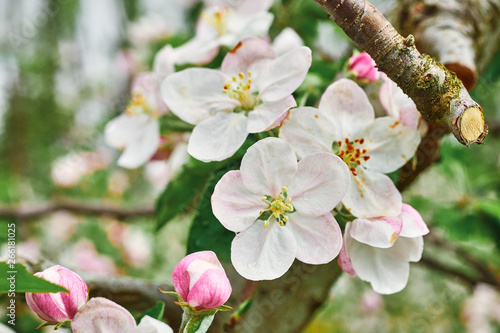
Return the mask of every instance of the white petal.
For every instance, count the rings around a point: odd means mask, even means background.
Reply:
[[[198,34],[199,28],[197,31],[197,36],[178,47],[173,50],[173,56],[175,60],[175,64],[181,65],[188,64],[204,65],[210,62],[217,55],[220,46],[220,42],[212,32],[205,36]],[[200,27],[206,27],[208,25],[199,24]],[[208,29],[213,29],[210,25]]]
[[[226,111],[234,109],[238,105],[237,101],[230,98],[223,91],[223,87],[228,78],[222,73],[216,70],[200,68],[190,68],[177,73],[172,74],[165,79],[161,86],[162,96],[166,104],[174,114],[183,120],[191,124],[197,124],[219,111]]]
[[[141,319],[141,320],[138,326],[132,330],[126,332],[129,333],[135,332],[140,333],[144,333],[148,332],[155,333],[173,333],[173,331],[171,327],[164,323],[147,315]]]
[[[257,107],[248,114],[248,127],[247,129],[249,133],[256,133],[264,131],[270,128],[276,121],[278,119],[292,107],[296,106],[296,102],[292,95],[290,95],[279,101],[271,102],[265,102]]]
[[[265,101],[274,101],[282,99],[296,90],[302,83],[308,71],[312,61],[311,54],[311,50],[307,47],[299,47],[281,56],[274,60],[266,60],[267,63],[256,68],[256,72],[255,83],[258,88],[261,99]]]
[[[266,35],[272,23],[274,17],[273,14],[266,12],[261,12],[250,16],[248,14],[234,13],[234,15],[230,16],[227,22],[227,26],[230,31],[229,33],[219,38],[220,43],[229,47],[233,47],[240,41],[249,37],[260,37]]]
[[[397,216],[401,213],[402,201],[401,195],[389,177],[383,174],[369,170],[364,170],[359,167],[357,169],[358,176],[353,177],[346,194],[342,201],[348,210],[356,217],[367,218],[382,216]]]
[[[243,1],[239,1],[239,4],[236,10],[244,15],[254,14],[255,13],[268,11],[271,6],[273,2],[272,0],[241,0]]]
[[[226,229],[236,232],[244,231],[255,222],[260,215],[261,210],[267,208],[267,204],[261,201],[262,196],[248,191],[244,185],[242,180],[240,171],[233,170],[226,173],[217,184],[211,199],[213,213]]]
[[[383,248],[388,248],[392,246],[398,237],[401,230],[401,225],[402,223],[401,218],[393,218],[392,221],[393,221],[392,225],[386,220],[380,218],[378,219],[366,219],[358,218],[353,221],[350,232],[351,236],[357,241],[374,247]]]
[[[330,130],[334,135],[336,140],[344,140],[345,138],[354,139],[369,125],[374,121],[374,113],[373,108],[364,91],[353,81],[346,79],[340,79],[328,87],[321,99],[318,108],[321,112],[326,114],[330,119],[332,126]]]
[[[124,149],[128,144],[130,142],[134,141],[136,137],[142,130],[146,125],[150,119],[150,117],[146,115],[129,115],[123,112],[121,115],[113,119],[107,123],[105,130],[105,142],[110,146],[114,148],[120,149]]]
[[[175,54],[174,50],[171,45],[168,44],[159,50],[155,56],[153,63],[153,71],[158,79],[162,80],[171,74],[175,72],[174,64],[176,60],[175,58]]]
[[[355,241],[348,248],[349,257],[358,277],[363,280],[371,283],[373,289],[380,294],[391,294],[401,291],[406,285],[409,275],[409,263],[405,261],[396,260],[386,253],[393,248],[385,249],[376,248]]]
[[[402,217],[403,225],[400,236],[405,237],[410,237],[408,238],[426,235],[430,231],[427,227],[420,214],[414,208],[409,205],[403,203],[401,217]]]
[[[258,61],[266,59],[272,59],[276,58],[276,54],[271,47],[268,42],[258,38],[247,38],[239,43],[230,51],[226,55],[221,65],[221,71],[229,76],[235,75],[241,72],[246,74],[252,64]]]
[[[329,262],[335,258],[339,253],[342,246],[342,234],[339,225],[332,215],[328,213],[318,217],[308,217],[297,212],[288,215],[289,219],[285,227],[291,230],[297,242],[297,253],[296,258],[304,263],[315,264],[324,264]]]
[[[122,167],[131,169],[136,168],[147,162],[155,153],[159,145],[160,140],[159,123],[156,119],[149,119],[148,123],[146,124],[134,138],[134,142],[129,142],[124,151],[116,163]],[[133,136],[131,132],[129,135]]]
[[[369,169],[380,172],[385,173],[393,172],[405,164],[414,154],[420,142],[420,137],[418,132],[407,127],[390,117],[376,118],[374,123],[366,129],[363,133],[366,143],[367,154],[371,158],[362,164]]]
[[[296,48],[304,45],[304,43],[300,36],[291,28],[287,27],[280,32],[275,38],[272,45],[275,52],[279,55],[285,54],[285,53],[290,51]]]
[[[252,280],[270,280],[275,279],[283,275],[291,266],[296,256],[297,250],[297,243],[293,235],[289,229],[281,226],[273,220],[266,229],[263,221],[261,223],[256,223],[236,236],[232,243],[231,250],[231,258],[233,265],[238,273],[247,279]]]
[[[243,158],[240,167],[242,178],[246,188],[252,192],[262,195],[269,195],[275,198],[281,191],[281,187],[288,187],[291,183],[297,171],[297,162],[296,157],[290,145],[286,141],[276,138],[270,137],[259,141],[249,148]]]
[[[188,153],[195,158],[205,162],[216,161],[220,161],[230,157],[241,147],[248,135],[247,129],[247,119],[245,115],[241,113],[229,113],[221,112],[201,122],[194,128],[189,140],[188,147]]]
[[[330,120],[326,115],[315,108],[309,107],[301,107],[290,110],[289,116],[283,123],[280,128],[279,137],[284,139],[291,144],[300,160],[309,154],[319,152],[332,152],[332,144],[335,138],[331,130],[332,126]]]
[[[394,246],[388,249],[388,253],[393,259],[397,260],[401,260],[413,262],[418,262],[421,258],[423,251],[423,236],[419,236],[413,238],[399,237]]]
[[[347,190],[350,180],[350,173],[345,163],[338,157],[330,153],[320,153],[310,154],[298,163],[298,170],[296,175],[288,189],[288,195],[292,200],[292,204],[298,212],[304,215],[315,216],[319,216],[331,211],[343,198]]]

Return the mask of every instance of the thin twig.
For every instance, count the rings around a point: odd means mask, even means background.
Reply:
[[[136,217],[143,216],[152,216],[154,212],[154,207],[131,208],[133,209],[128,208],[109,206],[88,204],[77,202],[62,201],[58,202],[48,203],[29,206],[25,204],[21,206],[9,207],[0,207],[0,218],[12,218],[20,220],[25,220],[36,219],[52,213],[58,211],[64,210],[79,214],[89,215],[112,216],[118,218]]]

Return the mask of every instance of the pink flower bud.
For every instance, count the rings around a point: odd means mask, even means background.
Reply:
[[[381,73],[377,70],[375,61],[371,58],[369,54],[364,52],[352,55],[348,62],[348,71],[352,72],[355,76],[356,80],[363,81],[367,81],[373,83],[379,80]]]
[[[28,305],[40,318],[48,322],[55,323],[73,319],[78,310],[84,305],[87,300],[88,294],[87,286],[80,276],[68,269],[57,265],[40,272],[36,273],[35,276],[41,277],[48,281],[59,285],[67,289],[70,293],[26,293],[25,297]]]
[[[224,304],[228,299],[232,291],[230,283],[223,268],[214,252],[210,251],[201,251],[186,256],[175,268],[172,275],[172,280],[175,290],[185,302],[197,310],[214,309]]]

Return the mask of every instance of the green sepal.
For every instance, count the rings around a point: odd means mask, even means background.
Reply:
[[[44,322],[34,329],[37,330],[38,330],[44,327],[50,326],[54,326],[54,330],[58,330],[60,327],[67,328],[71,328],[71,321],[69,320],[66,321],[58,323],[56,323]]]

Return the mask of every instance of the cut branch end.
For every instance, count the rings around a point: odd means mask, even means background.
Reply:
[[[480,107],[470,107],[463,112],[462,116],[458,118],[457,125],[461,139],[465,142],[462,142],[468,146],[472,143],[476,143],[481,144],[488,131],[487,126],[484,122],[484,117],[481,111]]]

